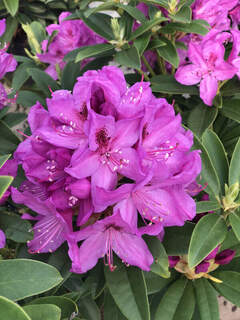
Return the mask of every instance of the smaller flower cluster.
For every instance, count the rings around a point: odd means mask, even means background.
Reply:
[[[33,228],[35,238],[27,244],[31,253],[54,251],[67,239],[69,246],[69,255],[72,260],[72,271],[82,273],[92,268],[100,258],[106,255],[109,266],[113,270],[113,250],[125,263],[137,266],[145,270],[150,270],[153,258],[147,246],[142,238],[143,234],[161,237],[166,226],[183,225],[185,221],[193,219],[196,213],[195,203],[189,193],[201,169],[201,161],[198,150],[190,151],[193,143],[193,133],[182,128],[180,115],[175,115],[173,106],[164,99],[154,97],[148,82],[139,82],[128,88],[121,69],[111,66],[96,71],[88,71],[83,76],[78,78],[72,92],[65,90],[55,91],[47,101],[48,111],[38,103],[30,109],[28,120],[33,134],[21,143],[15,153],[15,158],[22,166],[28,180],[23,183],[19,189],[12,188],[12,198],[17,203],[22,203],[39,214],[33,217],[26,213],[23,217],[37,221]],[[77,243],[84,240],[79,249]]]
[[[56,69],[56,65],[58,65],[60,69],[63,69],[66,63],[62,60],[66,54],[75,49],[85,46],[98,44],[106,42],[105,40],[96,34],[90,29],[86,26],[82,20],[64,20],[72,14],[69,12],[62,12],[59,17],[59,24],[52,24],[46,27],[47,32],[49,36],[52,36],[54,32],[57,32],[50,44],[48,46],[48,40],[44,40],[42,43],[43,54],[37,54],[38,57],[42,62],[50,64],[45,71],[56,80],[58,76]]]
[[[198,264],[195,268],[191,269],[189,268],[188,263],[187,255],[179,256],[169,256],[169,262],[170,268],[175,268],[179,272],[184,274],[187,278],[192,280],[197,279],[203,277],[208,278],[216,282],[222,282],[209,274],[209,273],[217,269],[219,265],[223,265],[227,264],[231,262],[235,255],[235,251],[230,249],[223,250],[219,254],[218,252],[221,246],[217,246],[202,262]]]
[[[12,54],[9,54],[5,51],[7,50],[7,46],[6,46],[2,49],[0,49],[0,79],[2,79],[7,72],[11,72],[15,70],[17,65],[17,63]],[[1,82],[0,83],[0,109],[1,109],[9,103],[10,103],[16,100],[14,99],[9,99],[7,96],[6,90],[5,89]],[[5,19],[1,19],[0,22],[0,35],[1,37],[4,33],[6,28],[6,24]]]
[[[192,6],[193,12],[193,19],[205,19],[210,25],[210,30],[208,34],[203,37],[192,34],[185,36],[182,40],[188,47],[187,53],[181,53],[182,60],[180,66],[175,75],[177,81],[185,85],[191,85],[200,84],[200,96],[205,104],[211,106],[213,102],[214,97],[218,94],[220,86],[226,81],[232,78],[236,75],[240,78],[240,60],[239,56],[240,48],[240,31],[238,30],[239,16],[239,9],[238,0],[232,0],[228,1],[222,0],[209,1],[196,0]],[[226,52],[225,45],[228,43],[232,43],[232,48],[230,54],[226,60],[225,56]]]

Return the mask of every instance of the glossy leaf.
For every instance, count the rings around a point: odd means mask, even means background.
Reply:
[[[33,62],[29,61],[28,61],[19,65],[15,71],[13,75],[12,86],[12,87],[15,92],[19,90],[28,79],[29,78],[29,74],[27,70],[28,68],[33,67],[35,66]]]
[[[79,310],[80,314],[85,318],[83,319],[92,320],[100,320],[101,318],[100,310],[99,309],[95,301],[90,297],[86,297],[84,298],[79,300]]]
[[[202,103],[201,103],[192,109],[188,117],[187,124],[188,128],[192,130],[198,137],[201,137],[205,130],[209,128],[216,118],[218,113],[218,109],[214,107],[210,108]]]
[[[106,290],[104,297],[104,320],[127,320],[127,319],[120,311],[118,307],[112,297],[109,291],[110,290]]]
[[[52,288],[62,281],[62,279],[59,273],[56,269],[51,266],[41,262],[33,260],[25,259],[13,259],[11,260],[5,260],[0,262],[0,295],[2,295],[13,300],[20,300],[30,296],[36,295],[51,289]]]
[[[173,21],[186,23],[190,23],[191,22],[192,14],[191,8],[187,6],[183,6],[175,15],[170,15],[170,17],[171,17]]]
[[[212,213],[201,218],[194,229],[191,239],[189,249],[188,257],[189,267],[192,268],[201,262],[212,250],[216,248],[218,244],[222,243],[226,236],[227,232],[227,226],[222,216],[220,216],[216,213]],[[203,236],[204,233],[204,238]]]
[[[42,305],[28,305],[23,307],[23,309],[31,318],[31,320],[60,320],[61,318],[61,309],[55,305],[51,304],[44,304]]]
[[[213,201],[199,201],[201,202],[196,202],[196,213],[203,213],[211,211],[214,211],[220,208],[221,208],[221,206],[219,202]]]
[[[187,306],[185,302],[184,296],[184,292],[186,288],[188,283],[188,279],[184,277],[182,277],[182,278],[176,281],[169,287],[161,300],[159,305],[156,311],[155,318],[155,320],[165,320],[182,319],[187,320],[191,319],[191,317],[181,318],[181,315],[178,319],[177,317],[178,313],[178,308],[182,308],[181,304],[184,304],[186,309],[186,314],[185,314],[187,317]],[[193,305],[193,311],[194,309],[194,303]]]
[[[8,299],[6,297],[0,296],[0,314],[2,319],[7,320],[32,320],[28,315],[19,305]]]
[[[146,33],[139,37],[134,41],[134,45],[137,49],[139,53],[140,57],[142,55],[147,47],[151,37],[151,33],[149,32]]]
[[[201,319],[208,320],[219,320],[219,313],[217,297],[216,291],[214,289],[208,281],[208,280],[201,278],[192,283],[194,283],[198,307],[201,318]]]
[[[135,47],[132,47],[132,48],[125,50],[124,50],[117,52],[114,58],[115,62],[116,62],[123,66],[129,67],[135,69],[140,69],[141,67],[140,57],[138,51]]]
[[[27,114],[23,113],[9,112],[10,113],[6,113],[8,114],[1,119],[10,127],[13,127],[19,124],[24,121],[27,117]]]
[[[240,218],[239,211],[235,211],[235,212],[230,213],[229,217],[230,223],[235,234],[239,241],[240,241]]]
[[[211,130],[208,129],[203,135],[202,140],[203,144],[206,148],[213,165],[217,173],[220,182],[221,188],[222,193],[224,194],[224,186],[227,182],[228,181],[228,177],[229,165],[227,157],[226,152],[222,143],[216,133]]]
[[[152,272],[144,272],[145,282],[146,280],[147,291],[148,295],[151,294],[153,294],[160,291],[171,283],[174,279],[173,275],[171,275],[171,278],[163,278],[160,276]]]
[[[156,25],[160,24],[162,22],[167,21],[167,19],[163,17],[159,17],[161,18],[156,18],[154,19],[141,24],[135,31],[133,31],[128,41],[131,41],[135,39],[143,34],[149,30]]]
[[[170,23],[163,27],[161,31],[165,33],[173,33],[177,31],[180,31],[188,33],[193,33],[202,35],[206,35],[207,34],[209,30],[205,23],[203,23],[203,20],[194,20],[190,23],[186,23],[174,22]]]
[[[240,122],[240,100],[236,99],[228,99],[223,101],[223,106],[221,112],[224,116],[238,122]]]
[[[76,62],[82,61],[83,59],[95,56],[102,53],[106,52],[113,49],[114,47],[113,45],[109,44],[95,44],[97,45],[87,46],[77,49],[77,55],[75,61]]]
[[[127,270],[123,265],[119,264],[114,272],[111,272],[107,266],[105,272],[106,282],[111,294],[120,310],[123,314],[128,320],[150,320],[149,306],[147,298],[147,293],[146,286],[142,271],[140,269],[132,267]]]
[[[240,273],[232,271],[214,271],[213,276],[223,281],[221,282],[223,283],[217,283],[213,282],[213,286],[216,288],[218,292],[231,302],[239,307],[240,307]]]
[[[63,318],[68,317],[68,318],[72,316],[73,313],[76,314],[78,313],[78,308],[75,302],[68,298],[60,296],[51,296],[47,297],[43,297],[35,299],[29,304],[34,305],[46,305],[44,304],[50,305],[54,305],[61,309],[61,317]]]
[[[161,46],[157,48],[158,54],[165,60],[171,64],[176,68],[178,67],[180,61],[179,58],[175,45],[169,40],[167,38],[163,38],[163,36],[160,40],[164,42],[166,44],[165,46]]]
[[[240,156],[240,139],[239,139],[235,147],[231,160],[229,170],[229,186],[230,186],[237,182],[240,184],[240,160],[239,162]]]

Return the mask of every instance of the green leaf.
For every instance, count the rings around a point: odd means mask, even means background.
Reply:
[[[218,108],[212,107],[210,108],[202,103],[201,103],[192,109],[188,117],[187,124],[188,128],[192,130],[198,137],[201,137],[205,130],[210,127],[215,120],[217,116],[218,112]]]
[[[223,101],[223,106],[221,110],[221,112],[224,116],[240,123],[240,100],[238,99],[228,99]]]
[[[219,320],[219,313],[217,297],[216,292],[208,281],[208,280],[201,278],[192,283],[194,283],[194,284],[196,295],[199,312],[202,320]]]
[[[78,78],[81,74],[81,72],[80,68],[81,62],[77,63],[77,64],[71,61],[65,65],[65,66],[62,72],[61,83],[62,88],[68,90],[72,90],[76,82],[77,76]]]
[[[5,154],[7,155],[0,156],[0,169],[4,164],[11,156],[11,154]]]
[[[151,29],[156,25],[157,25],[164,21],[167,21],[167,19],[163,17],[159,17],[161,18],[156,18],[154,19],[141,24],[135,31],[133,31],[128,41],[131,41],[135,39],[143,34],[147,31]]]
[[[202,20],[194,20],[190,23],[186,23],[174,22],[168,24],[161,29],[162,32],[165,33],[173,33],[177,31],[181,31],[187,33],[193,33],[202,35],[206,35],[207,34],[209,30],[207,26],[203,22]]]
[[[28,69],[27,69],[29,74],[33,79],[39,89],[43,91],[47,97],[50,97],[51,95],[50,89],[53,91],[59,90],[60,88],[56,81],[54,80],[45,72],[36,68],[30,68]]]
[[[162,277],[167,278],[171,275],[170,274],[168,267],[169,267],[168,258],[164,247],[158,238],[148,237],[146,235],[145,239],[148,246],[154,258],[154,262],[151,266],[151,271],[161,276]]]
[[[34,54],[39,53],[41,53],[41,45],[42,41],[46,39],[46,33],[45,29],[40,22],[36,21],[34,21],[30,24],[22,24],[22,27],[26,34],[27,34],[28,42],[30,46],[32,51]]]
[[[196,213],[204,213],[206,212],[218,210],[220,207],[221,209],[221,204],[219,202],[213,201],[199,201],[201,202],[196,202]]]
[[[44,304],[42,305],[28,305],[23,307],[23,309],[31,318],[31,320],[60,320],[61,318],[61,309],[55,305],[49,304]]]
[[[240,160],[240,137],[237,143],[233,152],[232,158],[230,163],[229,172],[229,186],[230,186],[236,183],[237,181],[240,185],[240,163],[239,158]]]
[[[235,77],[229,80],[221,87],[221,91],[220,91],[222,96],[231,96],[237,94],[239,94],[240,92],[239,84],[239,80],[237,76],[235,76]]]
[[[236,236],[240,242],[240,220],[239,211],[235,212],[230,213],[229,217],[230,223]]]
[[[27,117],[27,114],[23,113],[9,112],[10,113],[6,113],[8,114],[1,119],[10,127],[13,127],[19,124],[24,121]]]
[[[3,48],[5,44],[6,43],[10,43],[18,27],[18,20],[16,18],[12,18],[10,15],[6,20],[6,29],[4,33],[0,38],[0,42],[1,46],[0,47]]]
[[[107,285],[109,289],[111,294],[120,310],[123,314],[128,320],[150,320],[149,305],[148,303],[146,286],[142,271],[137,268],[131,267],[128,269],[121,264],[117,266],[116,271],[111,272],[107,266],[105,269],[105,274]]]
[[[165,229],[165,233],[163,241],[163,244],[165,248],[168,255],[180,255],[187,254],[190,241],[193,230],[195,225],[192,223],[187,222],[181,227],[166,227]]]
[[[201,174],[203,182],[208,184],[207,189],[210,189],[210,193],[211,192],[216,196],[218,196],[220,191],[220,183],[215,169],[210,159],[210,157],[205,147],[201,142],[197,136],[195,134],[194,141],[194,149],[200,149],[201,151],[202,166],[202,170]]]
[[[127,318],[122,314],[117,306],[114,301],[110,293],[109,294],[109,290],[107,290],[105,291],[104,300],[104,320],[127,320]]]
[[[4,154],[11,153],[15,151],[20,141],[18,138],[11,130],[3,121],[0,121],[0,146],[1,146],[0,150],[0,154]]]
[[[114,58],[114,61],[119,64],[130,68],[136,69],[140,69],[141,67],[140,57],[138,51],[135,47],[132,47],[132,48],[125,50],[124,50],[117,52]]]
[[[14,178],[11,176],[0,176],[0,198],[2,197],[5,192],[11,184]]]
[[[179,58],[175,45],[169,40],[167,38],[161,37],[160,40],[164,42],[166,45],[157,48],[158,53],[160,56],[171,64],[176,68],[179,66]]]
[[[20,300],[49,290],[55,286],[62,281],[62,278],[57,270],[53,267],[44,263],[38,261],[26,259],[14,259],[8,260],[0,261],[0,294],[10,299],[15,300]]]
[[[189,248],[188,259],[189,267],[192,268],[198,264],[214,249],[221,243],[222,243],[225,238],[227,234],[227,226],[222,216],[215,213],[211,213],[201,218],[194,229],[191,239]],[[204,233],[204,238],[203,236]]]
[[[151,34],[152,33],[148,32],[139,37],[134,41],[134,45],[137,49],[139,53],[140,56],[142,56],[142,55],[146,49],[150,40],[151,36]]]
[[[12,87],[15,92],[19,90],[22,86],[28,79],[29,78],[29,74],[26,68],[33,67],[36,65],[32,62],[25,62],[18,66],[18,67],[15,71],[13,75],[12,86]]]
[[[83,59],[95,56],[104,52],[110,51],[110,50],[114,49],[114,46],[110,44],[97,44],[95,45],[82,47],[82,48],[77,49],[78,51],[75,61],[76,62],[82,61]]]
[[[136,20],[141,21],[139,22],[144,23],[146,20],[146,18],[142,12],[136,7],[134,7],[128,4],[129,5],[120,4],[122,3],[116,3],[115,1],[115,6],[124,10],[125,11],[132,17]]]
[[[217,173],[221,187],[222,194],[224,194],[224,187],[225,185],[228,181],[228,177],[229,165],[225,150],[223,145],[216,133],[209,129],[207,130],[206,130],[202,137],[202,140],[203,144],[206,148],[213,165]]]
[[[33,320],[28,315],[19,305],[8,299],[4,297],[0,296],[0,314],[2,319],[7,320]]]
[[[188,278],[183,277],[176,281],[169,287],[161,300],[156,312],[154,320],[191,320],[192,315],[194,311],[194,307],[195,303],[194,299],[193,291],[190,283],[188,287]],[[186,301],[189,297],[191,301]],[[184,313],[183,308],[185,309],[185,315]]]
[[[172,20],[178,22],[186,23],[190,23],[192,18],[192,12],[191,8],[187,6],[183,6],[175,15],[169,15]]]
[[[100,310],[99,309],[96,303],[93,299],[89,297],[85,297],[85,298],[79,300],[79,310],[80,314],[85,318],[83,319],[92,320],[100,320],[101,318]]]
[[[61,317],[64,318],[66,317],[69,318],[71,317],[73,313],[76,314],[78,313],[78,308],[75,302],[68,298],[60,296],[50,296],[46,297],[43,297],[35,299],[32,301],[31,301],[30,305],[43,305],[47,304],[50,305],[54,305],[61,309]]]
[[[224,282],[220,283],[218,283],[212,282],[213,285],[219,293],[234,304],[240,307],[240,273],[232,271],[215,271],[215,272],[211,274],[218,279],[222,280]]]
[[[38,100],[43,106],[45,103],[45,99],[44,101],[43,97],[36,93],[31,91],[30,91],[23,90],[18,93],[17,102],[19,104],[25,107],[30,107],[34,105]]]
[[[1,212],[0,217],[0,225],[2,230],[4,231],[7,238],[19,243],[24,243],[32,239],[32,235],[34,235],[28,230],[31,230],[31,225],[29,221],[21,219],[20,216],[13,213],[5,212]]]
[[[182,95],[183,94],[197,95],[200,93],[199,92],[196,86],[185,86],[176,81],[173,75],[159,75],[151,78],[152,90],[153,92],[157,92],[171,94],[178,94]]]
[[[144,272],[145,282],[146,280],[147,291],[148,295],[151,294],[153,294],[160,291],[167,286],[172,282],[173,282],[173,277],[169,278],[163,278],[160,276],[152,272]]]
[[[17,13],[19,6],[19,0],[3,0],[5,6],[7,10],[11,15],[11,16],[15,16],[16,12]]]

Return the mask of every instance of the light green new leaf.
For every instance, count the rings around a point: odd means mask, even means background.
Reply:
[[[5,192],[11,184],[14,178],[11,176],[0,176],[0,198],[2,197]]]
[[[8,260],[0,261],[0,294],[10,299],[15,300],[20,300],[30,296],[36,295],[49,290],[54,287],[62,281],[62,278],[58,271],[53,267],[45,263],[33,260],[25,259],[14,259]]]
[[[240,185],[240,160],[239,162],[240,156],[240,139],[239,139],[235,147],[230,164],[229,171],[229,186],[230,186],[236,183],[237,181]]]
[[[222,243],[225,238],[227,234],[227,226],[222,216],[215,213],[212,213],[205,216],[199,221],[194,229],[191,239],[189,248],[188,259],[189,267],[192,268],[198,264],[214,249],[221,243]]]
[[[17,13],[19,6],[19,0],[3,0],[5,6],[7,10],[11,15],[11,16],[15,16],[16,12]]]
[[[5,154],[7,155],[0,156],[0,168],[3,166],[6,161],[10,158],[11,154]]]
[[[28,315],[19,305],[8,299],[2,296],[0,296],[0,313],[1,319],[6,320],[32,320]]]

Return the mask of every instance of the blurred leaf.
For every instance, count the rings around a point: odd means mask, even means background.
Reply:
[[[34,67],[35,67],[35,64],[33,62],[29,62],[27,61],[18,66],[13,75],[12,86],[13,90],[16,92],[21,88],[23,84],[27,81],[29,77],[29,72],[28,74],[27,68]]]
[[[206,35],[207,34],[209,30],[205,23],[203,23],[203,20],[196,20],[198,19],[194,20],[190,23],[186,23],[174,22],[170,23],[163,27],[161,31],[165,33],[173,33],[177,31],[181,31],[187,33],[193,33],[202,35]]]
[[[105,269],[105,274],[107,285],[109,289],[111,294],[120,310],[123,314],[128,320],[150,320],[149,305],[148,303],[146,286],[142,271],[137,268],[131,267],[127,269],[122,265],[118,265],[115,271],[111,272],[107,266]]]
[[[221,243],[222,243],[225,238],[227,234],[227,226],[222,216],[215,213],[211,213],[201,218],[194,229],[191,239],[189,248],[188,259],[189,267],[192,268],[198,264],[214,249]],[[204,238],[203,236],[204,233]]]
[[[190,241],[193,230],[195,225],[193,223],[187,222],[181,227],[166,227],[165,229],[165,233],[164,237],[163,242],[162,242],[165,248],[168,255],[180,255],[187,254]]]
[[[62,278],[57,270],[51,266],[41,262],[33,260],[23,259],[14,259],[8,260],[0,261],[0,294],[10,299],[15,300],[20,300],[30,296],[36,295],[51,289],[52,288],[62,281]]]
[[[39,94],[35,93],[36,92],[22,90],[18,93],[17,102],[19,104],[25,107],[30,107],[36,104],[37,100],[38,101],[43,105],[45,104],[45,100]]]
[[[50,305],[54,305],[61,309],[61,318],[65,318],[66,317],[70,318],[71,317],[73,313],[78,313],[78,308],[75,302],[68,298],[61,296],[49,296],[45,297],[42,297],[35,299],[31,301],[30,305],[46,305],[44,304]]]
[[[201,202],[196,202],[196,213],[203,213],[211,211],[214,211],[220,208],[221,208],[221,204],[219,202],[213,201],[199,201]]]
[[[232,271],[215,271],[215,272],[211,274],[218,279],[222,280],[224,282],[220,283],[216,283],[214,282],[212,283],[218,292],[231,302],[239,307],[240,307],[240,273]]]
[[[24,113],[10,112],[5,116],[4,116],[2,120],[10,127],[16,126],[17,125],[24,121],[27,117],[27,114]]]
[[[18,20],[16,18],[12,18],[10,15],[6,20],[6,29],[4,33],[0,38],[1,49],[2,48],[3,48],[6,43],[11,43],[13,37],[18,27]],[[10,0],[5,0],[8,1]]]
[[[158,54],[165,60],[171,64],[176,68],[178,67],[179,63],[179,58],[175,45],[169,40],[167,38],[161,37],[160,40],[164,42],[167,45],[158,47],[157,50]]]
[[[183,6],[180,10],[179,9],[175,15],[169,15],[172,20],[177,22],[190,23],[192,18],[192,12],[191,8],[187,6]]]
[[[23,309],[31,318],[31,320],[60,320],[61,318],[61,309],[56,306],[57,305],[48,304],[45,304],[41,305],[28,305],[23,307]]]
[[[5,154],[7,155],[0,156],[0,169],[4,164],[11,156],[11,154]]]
[[[122,51],[116,53],[114,59],[115,62],[120,64],[120,65],[135,69],[140,69],[141,67],[140,57],[138,51],[135,47],[133,47],[131,48],[126,50],[122,50]]]
[[[215,120],[217,116],[218,112],[218,108],[212,107],[210,108],[202,103],[198,105],[190,111],[190,113],[188,117],[187,124],[188,128],[192,130],[198,137],[201,137],[205,130],[210,127]]]
[[[5,6],[7,10],[11,15],[11,16],[15,16],[16,12],[17,13],[19,6],[19,0],[3,0]]]
[[[240,100],[238,99],[228,99],[223,101],[223,106],[221,112],[224,116],[238,122],[240,122]]]
[[[151,87],[153,92],[158,92],[170,94],[184,94],[197,95],[200,93],[199,92],[196,86],[185,86],[176,81],[173,75],[158,75],[151,78]]]
[[[77,80],[77,76],[78,78],[81,74],[81,72],[80,68],[81,62],[77,63],[70,61],[65,66],[63,70],[61,80],[61,84],[62,88],[68,90],[72,90]]]
[[[11,153],[15,151],[20,141],[18,138],[11,130],[3,121],[0,121],[0,146],[1,146],[0,150],[0,154],[4,154]]]
[[[206,148],[213,165],[217,173],[220,182],[222,194],[224,194],[225,190],[224,187],[225,185],[228,181],[228,177],[229,165],[227,157],[226,152],[222,143],[219,138],[214,131],[213,131],[209,129],[204,132],[202,139],[203,144]]]
[[[32,51],[34,54],[39,53],[41,53],[41,45],[42,41],[46,39],[46,33],[45,29],[40,22],[36,21],[31,22],[33,23],[27,24],[22,24],[22,27],[26,34],[27,34],[28,42],[30,46]]]
[[[222,96],[231,96],[240,93],[239,80],[237,76],[235,76],[235,77],[229,80],[222,86],[220,91]]]
[[[147,291],[148,295],[153,294],[160,291],[171,283],[174,279],[171,274],[171,277],[169,278],[163,278],[160,276],[152,272],[144,272],[145,282],[146,280]]]
[[[208,320],[219,320],[219,311],[218,306],[217,295],[215,291],[207,279],[201,278],[192,283],[194,283],[198,307],[201,318],[201,319]]]
[[[100,320],[101,318],[101,314],[99,309],[96,303],[93,299],[89,297],[85,297],[85,298],[80,299],[78,303],[80,315],[84,317],[84,319],[91,320]]]
[[[156,312],[155,316],[155,320],[191,320],[194,311],[195,301],[193,290],[191,282],[189,282],[187,278],[184,277],[174,282],[170,287],[169,287],[161,300]]]
[[[28,315],[19,305],[8,299],[4,297],[0,296],[0,314],[2,319],[5,320],[33,320]]]
[[[29,232],[31,229],[31,225],[29,221],[21,219],[21,217],[20,216],[13,213],[3,212],[1,212],[0,217],[0,224],[1,228],[5,233],[7,239],[10,239],[16,242],[20,243],[24,243],[32,239],[33,233]]]
[[[233,153],[230,164],[229,171],[229,187],[237,182],[240,184],[240,160],[239,162],[240,156],[240,138],[239,138],[234,150]]]
[[[33,79],[39,89],[43,91],[44,94],[48,97],[52,96],[51,95],[50,89],[53,91],[59,90],[60,88],[56,81],[54,80],[45,72],[36,68],[29,68],[28,71],[29,74]]]
[[[104,297],[104,320],[127,320],[127,319],[120,311],[118,307],[115,303],[110,293],[109,294],[109,290],[106,290]]]
[[[11,184],[13,180],[13,177],[11,176],[6,176],[2,175],[2,177],[0,174],[0,198],[1,198]]]

